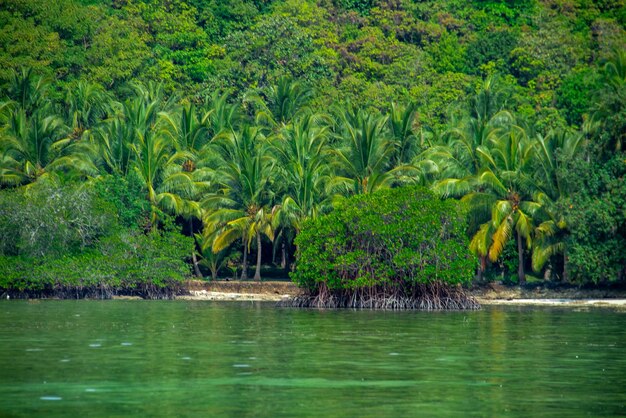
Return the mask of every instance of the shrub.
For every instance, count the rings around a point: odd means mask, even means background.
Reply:
[[[335,298],[339,297],[337,292],[348,298],[354,298],[354,294],[373,293],[383,296],[380,303],[371,300],[370,304],[387,306],[386,298],[397,299],[400,293],[404,302],[395,307],[415,307],[414,299],[422,299],[444,288],[448,290],[471,279],[475,261],[469,251],[466,233],[465,211],[457,201],[439,199],[426,189],[408,187],[383,191],[374,194],[357,196],[343,202],[332,213],[306,223],[295,241],[298,247],[295,273],[291,274],[293,281],[317,297],[328,291]],[[364,307],[363,303],[357,302],[355,306]]]
[[[116,217],[111,207],[97,198],[91,189],[77,185],[67,185],[61,186],[48,182],[38,182],[28,188],[15,190],[4,190],[0,192],[0,234],[3,238],[0,248],[0,254],[11,255],[20,255],[28,257],[47,256],[59,256],[68,252],[81,250],[91,245],[115,223]]]
[[[189,265],[183,260],[191,251],[192,239],[173,232],[160,234],[156,233],[145,235],[138,232],[128,231],[105,237],[97,246],[78,253],[67,254],[60,257],[52,256],[35,258],[20,256],[0,256],[0,292],[7,292],[15,297],[23,296],[76,298],[89,297],[108,298],[114,295],[137,295],[147,298],[170,298],[182,289],[183,282],[189,275]]]
[[[189,266],[185,261],[192,250],[193,240],[178,233],[171,225],[171,218],[164,226],[164,230],[144,234],[138,225],[145,212],[144,199],[133,195],[136,189],[132,182],[109,176],[100,179],[94,188],[70,184],[61,185],[45,182],[38,182],[28,188],[0,191],[0,294],[5,292],[16,297],[54,297],[71,298],[93,297],[106,298],[119,294],[130,294],[150,298],[171,297],[182,289],[182,283],[189,275]]]

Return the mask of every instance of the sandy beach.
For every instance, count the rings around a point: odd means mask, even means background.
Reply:
[[[524,289],[517,287],[509,287],[494,283],[484,287],[469,291],[478,301],[482,305],[540,306],[559,306],[583,308],[602,307],[608,307],[626,310],[626,296],[623,291],[587,290],[575,288],[561,289],[548,289],[544,288]],[[261,282],[245,281],[216,281],[212,282],[193,280],[188,282],[189,295],[177,296],[177,299],[203,301],[256,301],[277,302],[296,295],[301,291],[293,283],[285,281],[265,281]]]

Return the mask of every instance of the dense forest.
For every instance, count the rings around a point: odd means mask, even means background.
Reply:
[[[407,186],[428,187],[437,197],[458,199],[467,211],[466,237],[473,259],[470,271],[480,280],[500,280],[510,283],[543,282],[581,285],[623,283],[626,278],[626,6],[623,0],[426,1],[408,0],[57,0],[0,0],[0,288],[45,294],[108,295],[127,288],[149,297],[165,287],[173,292],[188,275],[248,278],[250,264],[257,280],[263,273],[286,276],[299,252],[296,239],[300,231],[353,196]]]

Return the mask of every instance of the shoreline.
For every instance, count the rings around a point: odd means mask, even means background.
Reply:
[[[291,298],[293,295],[289,294],[277,295],[279,294],[259,293],[248,293],[224,292],[201,290],[190,290],[188,295],[184,295],[176,296],[176,300],[207,301],[258,301],[277,302]]]
[[[499,299],[475,297],[481,306],[539,306],[562,307],[589,308],[597,307],[608,308],[626,309],[626,299],[522,299]],[[262,302],[279,302],[290,298],[294,295],[281,295],[258,293],[239,293],[207,291],[191,291],[189,295],[176,296],[176,300],[197,301],[239,301]]]
[[[608,291],[600,289],[593,289],[587,290],[574,288],[558,289],[535,288],[531,289],[505,286],[493,283],[486,286],[472,289],[468,292],[482,305],[517,306],[559,306],[581,308],[597,307],[626,309],[626,291]],[[301,291],[294,283],[282,281],[265,281],[261,282],[245,281],[222,281],[208,282],[196,280],[191,280],[187,282],[188,295],[177,296],[176,300],[207,301],[252,301],[279,302],[298,295]]]
[[[611,308],[619,310],[626,310],[626,289],[583,289],[571,287],[552,288],[542,287],[522,287],[507,286],[497,283],[489,283],[466,290],[469,296],[473,297],[481,306],[543,306],[581,308]],[[288,281],[219,281],[187,280],[182,287],[182,294],[172,294],[168,299],[191,301],[228,301],[251,302],[279,302],[286,301],[301,294],[301,290],[293,283]],[[123,294],[109,296],[113,300],[145,300],[141,295]],[[66,299],[62,297],[54,297],[22,295],[14,299],[36,300],[45,299]],[[8,296],[6,292],[1,295],[3,299]],[[90,299],[88,296],[77,299]]]
[[[476,298],[481,305],[488,306],[548,306],[555,307],[559,306],[566,307],[586,308],[595,307],[626,309],[626,299],[542,299],[494,299]]]

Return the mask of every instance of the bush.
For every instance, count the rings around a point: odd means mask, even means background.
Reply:
[[[135,228],[145,226],[149,212],[149,203],[140,180],[135,172],[131,171],[126,177],[111,175],[107,175],[97,178],[94,184],[94,189],[100,201],[114,208],[121,226],[126,227]]]
[[[97,246],[78,253],[69,254],[59,257],[52,256],[37,258],[18,256],[0,256],[0,292],[7,292],[15,297],[23,296],[76,298],[89,297],[108,298],[114,295],[137,295],[146,298],[170,298],[182,289],[183,281],[189,277],[189,265],[183,260],[191,251],[192,239],[173,232],[160,234],[152,233],[147,235],[130,231],[116,234],[103,239]]]
[[[382,191],[374,194],[357,196],[345,201],[329,214],[306,223],[295,241],[298,247],[295,271],[291,279],[317,297],[328,291],[336,298],[339,293],[348,298],[353,298],[354,294],[375,293],[384,297],[381,303],[371,302],[377,305],[388,306],[384,299],[396,299],[400,293],[404,302],[392,307],[415,307],[414,298],[423,298],[425,294],[451,288],[472,278],[475,261],[469,251],[466,233],[465,212],[457,201],[439,199],[426,189],[409,187]]]
[[[144,234],[140,227],[141,220],[145,215],[144,200],[132,182],[109,176],[100,179],[94,187],[70,184],[60,185],[50,182],[38,182],[26,188],[0,191],[0,293],[6,292],[15,297],[54,297],[71,298],[93,297],[106,298],[119,294],[130,294],[150,298],[171,297],[182,289],[182,283],[189,275],[189,266],[185,261],[192,252],[193,240],[180,234],[170,226],[171,220],[164,225],[165,230]]]
[[[47,256],[60,256],[69,252],[81,250],[91,245],[117,222],[113,208],[96,197],[94,192],[88,188],[77,185],[58,186],[52,182],[38,182],[28,188],[15,190],[5,190],[0,193],[0,234],[3,238],[0,244],[0,254],[11,255],[20,255],[28,257]]]

